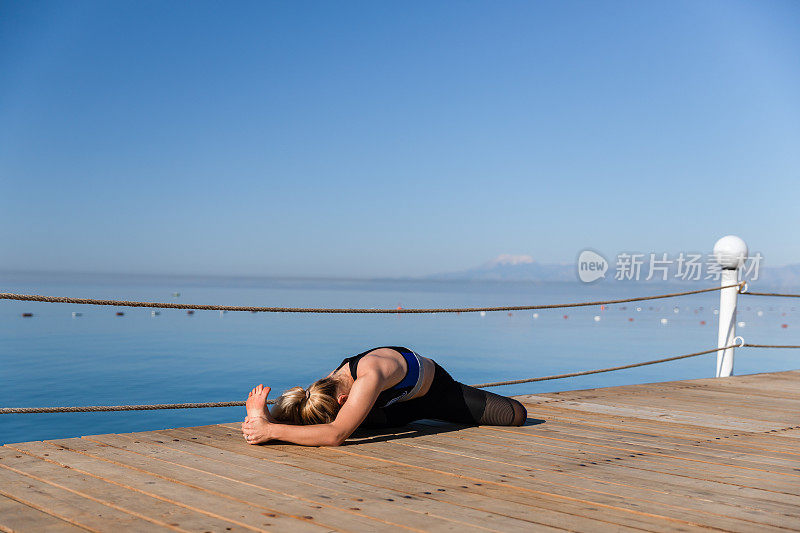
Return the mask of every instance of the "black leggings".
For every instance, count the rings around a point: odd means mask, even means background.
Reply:
[[[433,419],[448,422],[470,425],[520,426],[526,421],[527,411],[519,401],[465,385],[454,380],[442,367],[435,363],[435,375],[429,391],[422,397],[382,407],[374,407],[360,427],[365,428],[399,427],[413,421],[423,419]]]

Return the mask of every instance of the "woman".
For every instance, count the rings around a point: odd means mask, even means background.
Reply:
[[[527,413],[522,404],[516,400],[457,383],[439,364],[404,347],[381,347],[347,358],[332,372],[306,389],[295,387],[284,392],[276,401],[271,412],[265,407],[270,388],[259,385],[251,391],[246,403],[247,415],[242,425],[243,436],[249,444],[260,444],[276,440],[311,446],[339,446],[359,427],[396,427],[421,419],[433,419],[469,425],[489,425],[520,426],[526,421]]]

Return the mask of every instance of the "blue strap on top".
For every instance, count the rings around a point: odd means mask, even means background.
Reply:
[[[418,361],[414,354],[406,350],[399,351],[406,361],[408,370],[405,377],[397,384],[391,388],[397,390],[407,388],[412,388],[416,385],[419,378],[420,369]]]

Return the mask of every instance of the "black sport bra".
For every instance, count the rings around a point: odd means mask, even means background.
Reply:
[[[374,407],[385,407],[394,403],[405,401],[414,398],[422,386],[423,380],[423,371],[422,362],[419,355],[407,348],[392,346],[379,347],[382,348],[390,348],[400,353],[406,361],[408,369],[403,379],[395,385],[381,392],[375,403]],[[364,356],[379,348],[373,348],[354,356],[345,358],[335,371],[337,371],[348,363],[350,373],[354,381],[357,377],[357,367],[359,362]]]

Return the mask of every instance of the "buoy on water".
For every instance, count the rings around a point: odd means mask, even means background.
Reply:
[[[564,320],[568,319],[568,315],[564,314],[566,315],[563,315],[563,319],[566,319]]]
[[[668,324],[668,319],[664,318],[661,318],[660,321],[661,324],[664,325]]]
[[[737,326],[743,328],[746,326],[746,322],[742,321],[741,321],[737,323]]]
[[[593,319],[595,322],[599,322],[601,319],[602,318],[598,315],[595,315],[593,318]]]
[[[701,320],[700,323],[700,325],[705,325],[706,323],[706,321],[705,320]]]
[[[155,317],[160,315],[160,311],[151,311],[151,317]]]
[[[676,314],[678,314],[680,312],[680,308],[676,306],[676,307],[673,308],[673,312]]]
[[[118,311],[117,313],[116,311],[116,316],[124,316],[124,312],[120,311]]]
[[[481,311],[480,314],[481,317],[485,317],[486,316],[486,312],[485,311]]]
[[[781,328],[785,329],[788,328],[788,324],[785,324],[785,323],[781,325]]]
[[[80,312],[72,312],[71,314],[73,318],[80,317],[82,316],[82,313]]]
[[[534,319],[538,319],[539,315],[538,313],[533,313],[533,317]]]
[[[25,312],[20,315],[23,317],[33,317],[33,313],[27,312]]]
[[[193,310],[187,310],[187,315],[192,315],[196,312]]]
[[[764,311],[760,310],[758,311],[757,312],[757,316],[761,317],[763,316],[763,312]]]
[[[181,293],[179,292],[173,292],[171,296],[176,298],[181,296]]]
[[[628,319],[629,322],[633,322],[634,320],[634,318],[630,317]]]

